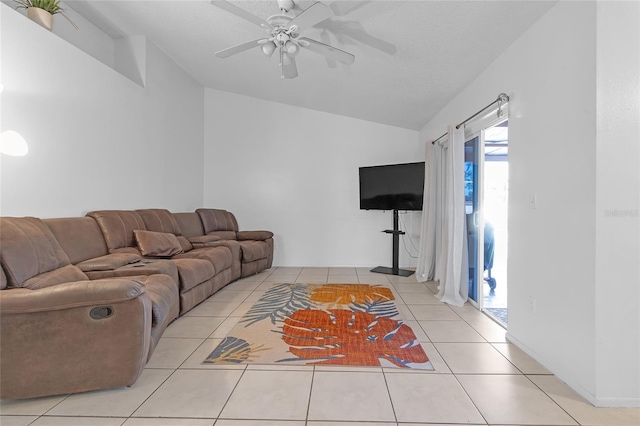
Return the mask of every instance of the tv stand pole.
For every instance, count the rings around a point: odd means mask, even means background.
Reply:
[[[381,266],[371,269],[371,272],[373,272],[407,277],[411,275],[415,272],[410,270],[399,269],[399,236],[406,234],[399,229],[399,214],[397,209],[393,209],[393,230],[384,230],[385,233],[392,234],[392,268],[385,267]]]

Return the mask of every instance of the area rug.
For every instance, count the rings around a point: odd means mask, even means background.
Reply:
[[[390,367],[434,370],[432,365],[410,326],[402,321],[391,289],[382,285],[356,284],[300,284],[282,283],[269,288],[206,359],[203,363],[224,364],[329,365]]]

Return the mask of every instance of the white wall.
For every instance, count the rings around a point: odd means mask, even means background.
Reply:
[[[80,216],[93,209],[122,209],[162,207],[175,211],[189,211],[202,205],[203,183],[203,129],[204,89],[153,44],[146,42],[146,88],[142,87],[52,33],[45,30],[1,3],[2,95],[2,130],[16,130],[28,141],[29,153],[24,157],[1,156],[1,215],[6,216],[31,215],[41,217]]]
[[[508,283],[509,289],[509,338],[593,403],[599,405],[639,405],[640,399],[638,388],[638,337],[640,333],[638,289],[638,217],[618,221],[602,219],[603,208],[638,209],[638,152],[637,113],[629,119],[636,125],[635,130],[623,130],[613,150],[604,147],[602,136],[596,133],[596,93],[599,97],[598,104],[612,102],[612,98],[602,97],[604,81],[626,68],[599,55],[621,43],[616,52],[635,52],[628,61],[636,66],[628,81],[637,81],[638,21],[630,17],[628,24],[636,29],[635,37],[617,36],[615,29],[628,28],[608,18],[604,23],[595,2],[560,2],[508,49],[482,74],[420,131],[422,141],[439,136],[449,123],[459,122],[502,92],[510,94],[509,145],[510,178]],[[617,192],[618,179],[624,179],[625,191],[618,196],[600,196]],[[599,246],[603,240],[618,247],[609,255],[601,256],[610,246]],[[538,209],[529,209],[529,198],[537,194]],[[630,262],[615,261],[616,252],[629,249],[622,258]],[[625,153],[628,164],[620,171],[619,157]],[[626,94],[637,106],[637,91]],[[596,65],[610,74],[596,76]],[[615,10],[620,4],[610,3],[606,8]],[[536,303],[535,311],[530,307],[532,298]],[[607,276],[615,276],[615,285]]]
[[[399,162],[424,161],[418,142],[418,132],[246,97],[207,88],[205,92],[205,171],[204,206],[227,209],[236,215],[241,229],[270,229],[276,234],[274,266],[391,266],[391,237],[380,230],[392,228],[392,212],[359,211],[358,167]],[[419,215],[409,214],[402,217],[408,227],[419,222]],[[401,247],[400,266],[409,266],[412,262]]]
[[[598,3],[597,28],[597,84],[596,195],[596,268],[595,272],[596,344],[596,379],[598,401],[605,405],[639,405],[640,396],[640,2],[605,2]]]
[[[111,67],[114,67],[114,61],[115,49],[114,40],[108,35],[102,31],[91,22],[73,10],[63,0],[60,5],[66,16],[78,26],[78,30],[60,14],[54,15],[53,20],[52,32],[97,59]],[[0,0],[0,2],[5,4],[14,10],[16,5],[14,0]],[[17,9],[17,12],[25,16],[27,13],[25,9]]]

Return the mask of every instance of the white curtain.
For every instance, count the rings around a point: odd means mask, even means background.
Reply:
[[[468,299],[468,258],[464,187],[464,128],[458,129],[451,125],[448,132],[448,140],[443,144],[426,144],[424,205],[423,210],[420,249],[416,273],[417,281],[439,280],[439,292],[437,296],[442,301],[457,306],[462,306]]]

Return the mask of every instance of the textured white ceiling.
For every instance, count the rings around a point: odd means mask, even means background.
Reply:
[[[556,1],[324,1],[334,10],[335,16],[303,32],[303,36],[318,40],[354,54],[357,58],[352,66],[336,63],[307,50],[302,50],[297,58],[299,77],[295,79],[280,79],[277,54],[268,59],[257,47],[224,60],[213,55],[216,51],[265,36],[264,30],[215,6],[208,1],[173,0],[169,1],[119,0],[67,0],[67,4],[115,38],[125,35],[145,35],[206,87],[410,129],[418,130],[549,9]],[[264,19],[279,12],[275,0],[258,1],[232,1],[238,6]],[[312,1],[300,0],[292,13],[296,15],[311,5]]]

